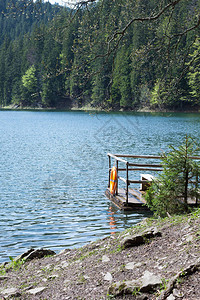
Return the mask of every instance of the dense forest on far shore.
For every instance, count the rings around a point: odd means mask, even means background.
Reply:
[[[79,107],[86,105],[96,108],[109,109],[134,109],[149,108],[154,109],[192,110],[200,108],[200,0],[181,0],[177,1],[159,0],[114,0],[84,1],[90,3],[75,11],[38,0],[34,2],[29,0],[0,0],[0,26],[1,30],[0,45],[0,106],[53,108],[74,106]]]

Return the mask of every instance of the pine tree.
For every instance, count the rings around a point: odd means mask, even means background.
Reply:
[[[190,89],[190,93],[193,99],[193,102],[196,104],[200,104],[200,62],[200,38],[198,38],[195,42],[193,48],[193,52],[190,56],[190,61],[188,64],[189,66],[188,81]]]
[[[163,171],[152,183],[145,196],[147,204],[152,211],[157,215],[163,217],[167,216],[167,213],[172,214],[176,214],[183,213],[188,211],[188,199],[193,197],[200,198],[199,187],[200,164],[193,158],[199,154],[200,149],[198,144],[190,137],[186,136],[183,144],[182,144],[176,149],[172,146],[170,146],[171,151],[162,157]]]

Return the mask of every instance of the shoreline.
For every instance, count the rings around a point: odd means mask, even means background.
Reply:
[[[134,299],[163,300],[170,296],[174,300],[179,294],[182,299],[200,299],[200,260],[199,256],[200,244],[200,209],[196,209],[191,214],[170,217],[163,219],[146,218],[137,225],[115,235],[98,240],[76,249],[65,249],[58,254],[51,253],[51,250],[30,250],[8,263],[0,266],[0,297],[23,299],[52,299],[56,300],[91,299]]]
[[[114,113],[192,113],[199,114],[200,112],[200,108],[197,110],[165,110],[155,110],[145,107],[137,110],[125,109],[114,110],[110,109],[108,110],[100,108],[95,108],[87,105],[82,107],[51,107],[47,108],[37,107],[14,107],[10,105],[11,106],[0,107],[0,111],[53,111],[57,112],[62,111],[80,111],[85,112]]]

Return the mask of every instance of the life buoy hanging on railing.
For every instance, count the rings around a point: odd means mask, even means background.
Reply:
[[[110,193],[113,195],[115,195],[117,187],[117,169],[114,165],[111,170],[110,179]]]

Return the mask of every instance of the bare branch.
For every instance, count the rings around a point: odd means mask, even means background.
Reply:
[[[113,41],[116,37],[116,36],[120,35],[124,35],[124,34],[127,30],[133,23],[134,22],[138,21],[142,22],[147,21],[154,21],[158,19],[161,15],[171,7],[175,7],[181,0],[177,0],[172,2],[167,5],[162,9],[155,15],[146,17],[142,17],[134,18],[125,26],[123,30],[119,32],[115,32],[109,42],[109,43]]]
[[[175,37],[182,36],[195,29],[199,27],[200,25],[200,15],[199,13],[197,23],[193,26],[180,33],[173,35],[173,37]]]

